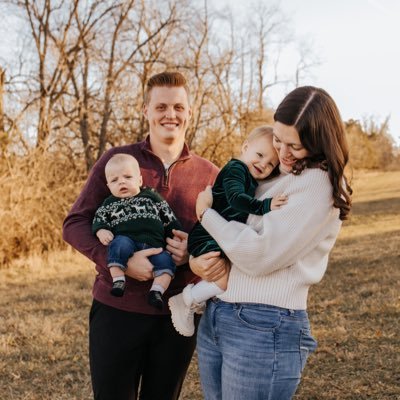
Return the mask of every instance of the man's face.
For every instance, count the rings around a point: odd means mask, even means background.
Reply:
[[[173,144],[181,142],[184,142],[186,132],[192,112],[190,107],[186,90],[182,87],[168,87],[162,86],[160,87],[155,87],[151,90],[150,95],[149,103],[144,105],[144,114],[149,123],[150,139],[153,143]]]

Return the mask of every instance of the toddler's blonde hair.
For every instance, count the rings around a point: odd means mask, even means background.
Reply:
[[[247,142],[251,142],[251,141],[263,136],[268,136],[273,135],[273,130],[272,126],[268,125],[263,125],[255,128],[251,131],[246,139]]]

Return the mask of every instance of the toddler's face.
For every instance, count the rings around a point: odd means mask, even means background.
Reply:
[[[269,176],[277,165],[279,161],[277,153],[272,144],[272,135],[264,135],[259,137],[255,138],[250,141],[245,141],[242,147],[242,152],[239,159],[246,164],[252,176],[257,180],[262,180]]]
[[[142,178],[139,167],[129,162],[123,162],[121,163],[113,164],[109,166],[106,171],[106,176],[107,184],[109,188],[111,193],[116,197],[120,198],[124,198],[131,197],[136,195],[140,192],[140,188],[142,184]]]

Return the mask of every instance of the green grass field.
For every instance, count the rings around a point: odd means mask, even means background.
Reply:
[[[353,182],[355,202],[352,219],[346,223],[331,256],[328,271],[322,282],[311,289],[309,300],[309,312],[314,334],[320,345],[307,366],[295,400],[371,399],[375,400],[400,399],[400,172],[358,174]],[[0,399],[37,400],[90,400],[91,396],[87,351],[88,314],[91,301],[91,288],[94,272],[91,263],[72,251],[66,251],[51,255],[44,259],[34,257],[16,262],[13,268],[0,269]],[[195,357],[187,377],[181,398],[188,400],[202,399]]]

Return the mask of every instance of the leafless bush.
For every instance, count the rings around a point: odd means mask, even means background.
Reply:
[[[84,164],[78,165],[72,164],[71,159],[61,151],[55,152],[44,151],[40,147],[23,156],[13,156],[2,160],[0,183],[1,190],[0,227],[2,234],[0,238],[0,265],[7,265],[13,258],[18,258],[29,253],[42,253],[62,247],[61,226],[64,218],[81,187],[84,179],[85,171]]]

